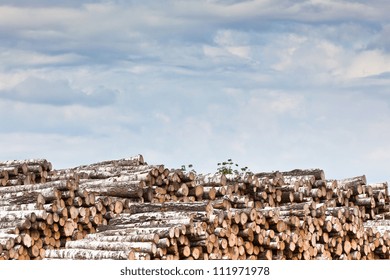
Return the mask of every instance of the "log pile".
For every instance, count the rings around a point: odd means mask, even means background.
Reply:
[[[45,159],[34,159],[32,160],[20,160],[22,161],[15,160],[0,162],[0,186],[8,186],[25,185],[39,183],[45,183],[47,178],[48,174],[52,168],[52,164]]]
[[[72,170],[51,170],[51,164],[45,160],[28,160],[24,161],[8,161],[0,164],[2,166],[19,166],[18,171],[22,176],[26,165],[35,167],[44,163],[50,168],[45,168],[41,181],[33,181],[28,184],[24,181],[16,185],[7,185],[0,188],[0,259],[40,259],[44,258],[47,250],[59,249],[65,246],[66,242],[83,238],[88,234],[96,232],[96,228],[100,225],[107,224],[106,210],[112,207],[108,196],[97,197],[95,193],[102,193],[102,191],[88,191],[80,178],[83,173]],[[131,164],[138,160],[142,160],[142,156],[117,161],[122,163],[127,160]],[[34,168],[27,167],[27,171]]]
[[[75,206],[75,202],[80,200],[85,204],[85,200],[78,196],[76,180],[69,178],[69,179],[46,181],[50,176],[45,177],[46,182],[42,183],[25,184],[1,187],[0,189],[0,259],[41,259],[45,257],[45,250],[52,248],[59,248],[65,244],[65,242],[71,238],[76,230],[81,227],[82,221],[78,221],[75,217],[79,214],[79,210]]]
[[[6,185],[0,189],[0,259],[160,259],[164,260],[183,259],[203,260],[214,259],[302,259],[306,260],[317,259],[390,259],[390,202],[387,183],[368,184],[365,175],[339,180],[326,178],[323,170],[318,169],[234,175],[214,173],[198,174],[177,169],[169,169],[162,165],[148,165],[139,155],[125,159],[108,161],[61,170],[45,169],[46,173],[31,184]],[[30,166],[35,166],[41,160],[9,163],[16,165],[30,162]],[[24,169],[17,167],[19,173],[24,174]]]

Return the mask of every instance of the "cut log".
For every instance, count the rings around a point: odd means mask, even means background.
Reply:
[[[57,199],[61,196],[61,192],[59,190],[50,188],[47,188],[34,191],[13,192],[11,193],[0,194],[0,206],[7,206],[17,204],[27,204],[41,202],[38,204],[46,203],[53,201]],[[40,200],[44,199],[44,201]]]
[[[133,214],[140,213],[161,212],[178,211],[187,211],[191,212],[200,211],[211,212],[213,208],[209,201],[199,201],[201,202],[185,203],[177,203],[173,202],[159,203],[138,203],[130,204],[128,210],[129,208],[129,213]]]
[[[62,180],[58,181],[50,182],[38,184],[22,185],[8,187],[4,187],[0,188],[0,195],[3,194],[21,192],[34,192],[39,190],[50,189],[56,189],[62,191],[70,190],[74,190],[77,186],[75,181],[73,180]]]
[[[136,198],[142,197],[143,193],[142,189],[145,185],[145,182],[141,181],[128,181],[130,182],[117,181],[110,179],[104,180],[95,180],[84,182],[79,185],[80,190],[100,195],[119,197],[126,198]]]
[[[6,222],[13,221],[17,220],[28,219],[32,222],[34,222],[38,219],[43,219],[43,220],[47,218],[47,214],[46,210],[25,210],[23,211],[0,211],[0,222]]]
[[[117,231],[118,234],[112,233],[109,235],[102,233],[91,234],[86,236],[85,240],[96,240],[110,242],[152,242],[156,244],[158,243],[160,239],[159,235],[155,233],[147,234],[138,234],[134,233],[134,234],[129,233],[125,235],[120,235],[120,231]]]
[[[280,173],[284,176],[303,176],[312,175],[314,176],[316,180],[325,180],[325,174],[323,170],[321,169],[294,169],[294,170],[282,172]]]
[[[65,259],[88,260],[97,260],[104,259],[123,260],[127,260],[131,250],[125,251],[115,251],[99,250],[77,249],[58,249],[56,250],[46,250],[45,255],[45,259]]]
[[[208,174],[197,174],[195,180],[194,180],[196,185],[219,186],[223,186],[226,185],[227,180],[225,175],[215,174],[210,173]]]
[[[131,250],[137,252],[142,252],[146,253],[155,254],[157,250],[156,244],[152,242],[126,242],[102,241],[80,240],[70,241],[66,243],[65,248],[70,249],[84,249],[97,250],[120,251],[129,251]]]

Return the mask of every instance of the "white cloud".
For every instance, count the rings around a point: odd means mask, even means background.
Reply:
[[[163,113],[159,112],[157,112],[155,113],[155,117],[160,123],[160,121],[164,123],[168,123],[167,124],[171,122],[171,118],[167,115]]]
[[[32,51],[8,49],[0,52],[0,58],[4,66],[5,65],[8,67],[19,67],[40,66],[59,65],[63,65],[77,63],[81,63],[85,61],[85,57],[84,56],[73,53],[54,54],[54,55],[36,52]]]
[[[369,4],[355,1],[320,0],[310,1],[297,1],[285,0],[281,1],[259,0],[253,1],[241,1],[232,3],[220,1],[193,1],[179,2],[175,6],[178,12],[190,16],[207,17],[210,21],[210,18],[224,19],[229,21],[248,20],[280,20],[291,19],[295,21],[308,21],[310,22],[336,20],[359,20],[363,18],[370,20],[383,20],[387,19],[386,8],[389,8],[389,3],[385,1],[370,1]]]
[[[67,80],[60,79],[56,80],[50,80],[33,77],[28,77],[12,88],[6,90],[0,91],[0,99],[14,100],[18,102],[44,104],[56,106],[64,106],[78,104],[85,106],[97,107],[109,105],[116,101],[116,92],[103,87],[98,87],[88,93],[72,88]]]
[[[226,47],[226,50],[233,55],[237,56],[238,57],[246,59],[250,59],[251,57],[251,48],[248,46],[232,46],[230,47]]]
[[[39,8],[23,7],[19,7],[3,5],[0,8],[0,24],[2,27],[2,29],[9,28],[14,28],[18,29],[23,28],[28,28],[32,29],[41,28],[45,29],[48,28],[54,28],[58,27],[60,23],[70,23],[76,19],[80,14],[76,9],[63,8],[59,7],[43,7]]]
[[[356,54],[356,55],[346,69],[345,73],[346,77],[351,78],[362,78],[375,75],[379,75],[383,73],[390,72],[390,54],[383,53],[379,50],[369,50]]]
[[[202,48],[204,55],[213,59],[217,62],[226,62],[230,61],[234,63],[238,59],[243,60],[244,64],[250,60],[253,60],[252,53],[252,47],[249,42],[248,34],[231,30],[224,29],[226,30],[218,30],[214,36],[213,41],[214,45],[203,45]]]
[[[296,59],[294,59],[295,52],[302,47],[302,43],[303,45],[308,39],[307,37],[301,36],[297,34],[289,34],[281,37],[278,41],[272,43],[275,43],[270,45],[270,49],[273,46],[277,45],[277,48],[273,50],[275,53],[279,57],[279,61],[270,67],[278,71],[284,71],[294,66],[296,62]],[[271,52],[272,50],[268,50]]]

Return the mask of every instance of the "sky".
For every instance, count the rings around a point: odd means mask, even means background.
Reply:
[[[142,154],[147,164],[162,164],[171,169],[191,164],[198,173],[216,172],[218,163],[230,159],[241,167],[247,166],[251,172],[286,171],[299,168],[322,168],[327,179],[340,179],[363,175],[372,183],[390,181],[390,69],[390,0],[361,1],[331,0],[294,1],[290,0],[240,0],[84,1],[13,0],[0,2],[0,161],[13,159],[46,158],[57,169]]]

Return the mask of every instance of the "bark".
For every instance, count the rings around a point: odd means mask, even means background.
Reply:
[[[49,189],[56,189],[62,191],[70,190],[75,188],[75,182],[72,180],[60,180],[62,181],[57,181],[38,184],[22,185],[15,186],[5,187],[0,188],[0,195],[11,193],[24,192],[34,192],[42,190],[43,191]]]
[[[22,170],[26,170],[29,165],[41,165],[44,170],[50,170],[52,169],[52,165],[51,162],[50,162],[45,159],[28,159],[24,160],[11,160],[3,162],[0,162],[0,166],[12,166],[23,167]]]
[[[129,213],[135,214],[138,213],[160,212],[175,211],[203,211],[208,212],[212,211],[212,204],[208,201],[199,201],[201,202],[185,203],[168,202],[164,203],[136,203],[128,205]]]
[[[194,172],[190,171],[184,171],[178,170],[180,171],[176,171],[179,177],[181,182],[185,183],[187,182],[191,182],[195,180],[196,176],[196,174]]]
[[[368,185],[374,190],[383,190],[385,191],[385,195],[388,196],[388,183],[386,182],[382,183],[370,184]]]
[[[362,198],[357,197],[354,199],[354,203],[359,206],[364,206],[370,208],[375,208],[376,202],[375,204],[375,199],[372,197],[360,197]]]
[[[176,194],[176,196],[180,197],[184,196],[188,196],[189,192],[189,190],[188,186],[184,183],[182,184],[181,184],[179,189],[177,190],[175,194]]]
[[[139,234],[133,233],[135,234],[128,233],[125,235],[120,235],[120,231],[115,232],[118,233],[112,232],[111,235],[106,235],[105,233],[101,233],[91,234],[86,236],[85,240],[96,240],[108,242],[152,242],[157,244],[158,243],[160,239],[159,235],[155,233],[147,234]]]
[[[163,227],[170,226],[185,225],[189,225],[193,222],[193,218],[190,216],[177,215],[176,218],[173,216],[161,216],[155,219],[153,216],[148,219],[144,219],[140,221],[140,219],[132,216],[128,217],[124,217],[122,216],[111,220],[109,226],[116,228],[137,227]]]
[[[110,229],[110,226],[102,226],[98,227],[98,233],[102,233],[106,236],[115,235],[128,235],[128,234],[132,235],[136,234],[140,235],[151,234],[158,234],[158,235],[161,239],[164,238],[174,238],[175,236],[175,228],[170,226],[164,227],[160,227],[138,228],[127,228],[117,229],[119,228]]]
[[[100,166],[102,167],[97,167],[90,169],[81,169],[77,171],[77,173],[81,179],[107,179],[112,177],[121,178],[124,180],[136,181],[137,180],[146,180],[148,181],[152,179],[152,175],[153,167],[145,166],[140,166],[136,169],[130,170],[117,167],[107,166]]]
[[[144,165],[145,163],[143,156],[139,154],[131,157],[115,160],[110,160],[93,163],[88,165],[80,166],[79,165],[78,169],[85,169],[89,167],[94,167],[105,166],[105,165],[118,167],[127,166],[133,166]]]
[[[16,219],[18,220],[6,221],[2,221],[1,224],[1,228],[3,229],[0,229],[1,230],[6,228],[13,229],[14,232],[17,229],[22,230],[26,230],[31,228],[32,224],[30,220],[28,219]]]
[[[99,250],[77,249],[58,249],[56,250],[46,250],[45,255],[45,259],[64,259],[87,260],[99,260],[104,259],[123,260],[127,260],[131,250],[123,251],[117,251]]]
[[[314,176],[316,180],[325,180],[325,174],[323,170],[321,169],[294,169],[294,170],[283,172],[280,173],[284,176],[305,176],[310,175]]]
[[[284,175],[283,178],[284,183],[287,184],[291,184],[293,183],[298,184],[298,188],[299,186],[308,185],[314,185],[316,181],[316,177],[313,175]]]
[[[51,202],[61,197],[61,192],[56,189],[52,189],[44,189],[35,191],[27,192],[17,192],[2,194],[0,196],[0,206],[8,206],[16,204],[24,204],[37,203],[37,207],[46,203]]]
[[[31,203],[27,204],[17,204],[5,206],[0,206],[0,212],[3,211],[15,211],[32,210],[41,210],[45,209],[46,210],[50,209],[50,204],[44,205],[38,205],[35,203]]]
[[[189,192],[188,195],[197,197],[201,198],[202,197],[204,193],[204,189],[203,185],[197,185],[197,186],[189,188]]]
[[[10,250],[13,246],[14,248],[15,243],[20,243],[21,241],[21,239],[20,235],[15,234],[11,234],[3,233],[0,232],[0,245],[6,250]]]
[[[208,173],[210,174],[197,174],[195,180],[194,180],[196,185],[200,185],[217,186],[222,186],[226,185],[227,180],[225,175]]]
[[[358,184],[362,185],[366,185],[367,183],[366,176],[364,175],[360,175],[362,176],[351,177],[353,178],[347,178],[339,180],[337,180],[337,184],[339,188],[346,189],[350,187]]]
[[[26,219],[31,220],[29,221],[34,222],[38,219],[46,219],[48,213],[44,210],[25,210],[23,211],[0,211],[0,222],[9,222]]]
[[[157,250],[156,244],[152,242],[124,242],[102,241],[98,240],[96,241],[92,240],[87,240],[83,239],[83,240],[70,241],[66,243],[65,248],[70,249],[82,249],[97,250],[120,251],[129,251],[131,250],[137,252],[142,252],[146,253],[155,254]]]
[[[118,197],[127,198],[136,198],[142,197],[143,193],[144,181],[131,181],[127,182],[123,181],[116,181],[111,179],[104,180],[93,180],[81,183],[80,183],[79,187],[81,191],[85,191],[96,194],[101,195]]]

